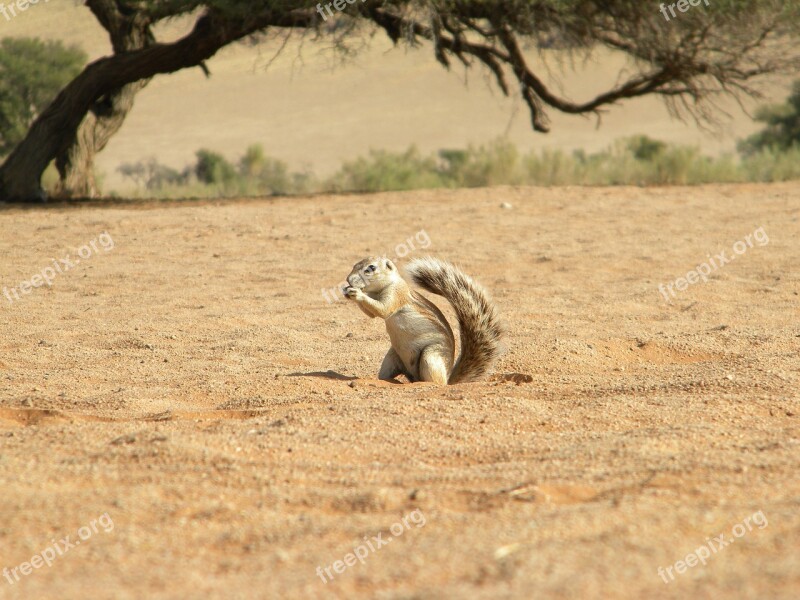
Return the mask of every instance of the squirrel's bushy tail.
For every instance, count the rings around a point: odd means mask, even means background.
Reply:
[[[432,257],[413,259],[407,266],[406,270],[413,281],[427,291],[442,296],[447,299],[454,308],[459,325],[461,341],[461,352],[448,378],[448,383],[454,383],[474,381],[487,373],[499,354],[499,346],[502,330],[494,307],[483,287],[452,264]]]

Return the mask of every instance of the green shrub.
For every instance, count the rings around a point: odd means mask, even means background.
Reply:
[[[637,135],[627,139],[625,143],[628,150],[633,153],[634,157],[638,160],[643,161],[652,161],[658,156],[662,154],[667,148],[667,143],[652,139],[645,135]]]
[[[471,146],[461,155],[454,154],[454,150],[442,158],[452,157],[442,169],[442,177],[452,187],[484,187],[496,185],[523,183],[523,177],[520,171],[519,156],[517,149],[506,139],[500,138],[488,144],[476,147]],[[458,157],[455,161],[451,159]]]
[[[371,150],[367,158],[361,157],[344,163],[338,172],[325,183],[325,189],[340,192],[346,191],[375,192],[393,190],[406,190],[426,188],[438,188],[446,186],[446,182],[440,171],[437,161],[432,157],[422,157],[415,146],[411,146],[406,152],[396,153],[379,150]]]
[[[532,152],[523,159],[527,176],[527,182],[543,185],[683,185],[730,181],[739,181],[744,178],[730,155],[714,159],[703,156],[698,148],[687,146],[674,146],[643,136],[617,140],[606,150],[591,155],[581,150],[568,155],[561,151],[545,150],[539,153]]]
[[[742,168],[746,181],[774,182],[794,180],[800,179],[800,146],[794,146],[786,150],[779,150],[775,148],[766,148],[745,157],[742,164]]]
[[[221,154],[205,149],[199,149],[196,154],[197,162],[194,170],[198,181],[208,184],[216,184],[225,187],[230,186],[236,182],[238,175],[233,165],[224,158]]]
[[[289,172],[288,166],[282,161],[266,156],[262,146],[257,144],[249,146],[239,163],[239,176],[243,187],[248,193],[269,194],[287,194],[294,190],[293,177]]]
[[[445,149],[424,157],[414,145],[404,152],[371,150],[367,156],[345,162],[335,174],[321,182],[309,171],[291,172],[285,162],[266,156],[260,145],[249,146],[235,167],[219,154],[208,150],[198,150],[196,164],[181,172],[159,164],[154,160],[120,166],[120,171],[142,188],[159,197],[228,197],[240,195],[289,194],[316,192],[374,192],[431,188],[478,187],[500,185],[692,185],[708,183],[800,180],[800,147],[785,149],[768,147],[738,158],[728,154],[717,157],[704,156],[698,147],[667,144],[644,136],[619,139],[603,151],[589,154],[580,149],[570,153],[546,149],[521,156],[517,150],[507,139],[501,138],[484,145],[470,146],[466,149]]]
[[[523,164],[525,183],[547,186],[583,184],[583,172],[586,167],[587,158],[584,152],[578,150],[571,156],[560,150],[553,150],[545,149],[538,153],[532,152],[523,158]]]

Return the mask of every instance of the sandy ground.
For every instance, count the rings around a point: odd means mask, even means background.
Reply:
[[[797,598],[800,594],[800,404],[798,400],[800,184],[654,189],[624,188],[513,188],[221,202],[150,203],[0,209],[0,283],[9,293],[60,258],[75,265],[13,303],[0,296],[0,569],[0,598],[686,598]],[[378,382],[375,374],[389,342],[383,326],[344,301],[327,303],[320,292],[335,285],[358,259],[369,253],[397,254],[410,237],[414,256],[429,253],[458,262],[491,290],[507,327],[506,352],[486,382],[446,387]],[[657,290],[699,264],[759,231],[761,241],[667,303]],[[712,540],[705,566],[685,557]],[[52,566],[22,565],[41,552]]]

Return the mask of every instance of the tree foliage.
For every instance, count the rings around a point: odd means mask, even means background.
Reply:
[[[624,99],[650,94],[661,95],[676,116],[690,116],[704,123],[718,123],[724,115],[714,100],[724,94],[739,98],[760,95],[751,83],[762,75],[800,68],[800,45],[796,44],[800,25],[800,0],[716,0],[707,6],[703,3],[667,22],[655,3],[627,0],[370,0],[340,3],[345,9],[326,11],[327,2],[276,0],[148,0],[135,3],[154,20],[194,10],[205,11],[233,31],[240,28],[248,30],[245,36],[269,27],[289,27],[315,31],[320,38],[329,38],[337,48],[347,52],[357,46],[358,33],[378,26],[395,42],[413,45],[430,44],[436,59],[447,68],[458,62],[466,67],[481,65],[493,76],[500,89],[507,95],[516,87],[529,108],[534,130],[549,131],[548,111],[552,109],[567,113],[600,115],[604,107]],[[531,60],[530,49],[560,48],[585,57],[602,47],[624,53],[632,62],[604,91],[589,98],[575,99],[546,85],[542,65]]]
[[[68,47],[57,41],[45,41],[35,38],[7,38],[0,39],[0,155],[5,155],[22,140],[33,122],[64,86],[78,75],[89,58],[80,48],[73,46]]]
[[[300,0],[116,0],[120,12],[135,12],[148,24],[190,13],[198,15],[193,35],[204,42],[212,36],[219,46],[270,30],[295,29],[314,33],[345,52],[361,44],[362,34],[377,26],[395,42],[416,45],[429,43],[437,60],[449,69],[455,61],[467,67],[482,65],[492,74],[501,90],[509,95],[515,84],[530,110],[533,128],[541,132],[549,129],[548,109],[574,114],[600,113],[604,107],[620,100],[650,94],[661,95],[676,114],[688,114],[703,122],[717,122],[722,114],[712,100],[723,94],[739,97],[759,94],[750,82],[764,74],[789,71],[800,67],[800,46],[796,43],[800,25],[800,0],[716,0],[666,21],[654,3],[629,0],[367,0],[350,3],[341,0],[342,11],[324,9],[330,3]],[[622,53],[631,58],[631,65],[604,92],[580,101],[556,92],[545,83],[540,64],[533,65],[526,50],[555,47],[586,55],[603,46]],[[89,7],[110,4],[113,0],[86,0]],[[200,64],[208,57],[197,54],[193,64]]]

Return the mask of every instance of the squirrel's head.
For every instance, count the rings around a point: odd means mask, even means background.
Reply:
[[[360,289],[366,293],[375,292],[379,292],[389,285],[395,282],[401,278],[397,268],[392,261],[385,257],[368,257],[355,264],[350,274],[347,278],[347,281],[350,286]]]

